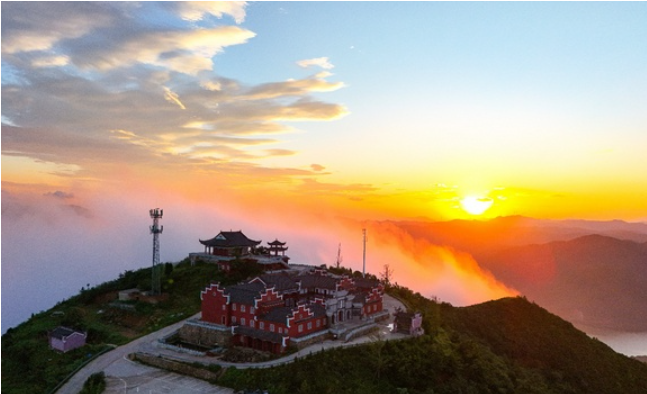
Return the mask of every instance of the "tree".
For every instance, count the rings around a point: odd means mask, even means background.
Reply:
[[[392,281],[394,271],[393,270],[388,263],[384,265],[384,270],[380,273],[380,277],[382,282],[386,288],[390,288],[391,284],[391,279]]]

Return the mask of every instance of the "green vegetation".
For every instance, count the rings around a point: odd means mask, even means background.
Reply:
[[[58,304],[48,311],[36,314],[17,327],[9,329],[2,337],[2,388],[5,393],[47,393],[91,357],[108,348],[108,344],[121,345],[139,337],[191,316],[200,310],[200,292],[212,281],[219,281],[226,285],[240,280],[237,276],[218,271],[215,265],[198,262],[192,267],[188,259],[174,265],[169,263],[163,266],[162,289],[165,296],[156,304],[139,301],[117,302],[118,291],[133,288],[150,290],[151,268],[123,272],[118,279],[88,289],[82,289],[80,293]],[[48,333],[60,325],[78,329],[88,332],[87,345],[63,354],[48,348]]]
[[[455,308],[448,304],[429,300],[405,288],[396,286],[389,291],[412,309],[423,312],[426,334],[420,337],[397,341],[386,341],[350,348],[337,348],[306,357],[293,363],[269,369],[228,369],[217,384],[238,389],[266,389],[273,394],[288,393],[539,393],[647,393],[647,366],[615,352],[597,340],[591,339],[566,322],[522,298],[509,298],[465,308]]]
[[[288,393],[409,393],[413,394],[442,393],[647,393],[647,365],[614,352],[604,344],[581,333],[570,324],[522,298],[508,298],[460,309],[428,298],[396,284],[388,287],[389,294],[403,302],[409,311],[422,311],[424,336],[397,341],[380,341],[349,348],[336,348],[305,357],[289,364],[267,369],[225,369],[217,384],[237,389],[266,389],[273,394]],[[91,357],[108,348],[107,344],[121,344],[190,316],[200,310],[200,292],[210,281],[219,281],[226,286],[259,272],[245,261],[236,262],[232,273],[219,272],[215,265],[199,262],[192,266],[186,260],[175,265],[167,264],[163,270],[163,292],[167,295],[154,304],[141,301],[115,302],[118,291],[136,287],[146,291],[150,286],[150,269],[127,271],[116,280],[88,289],[8,331],[2,338],[2,386],[6,393],[48,392]],[[88,345],[64,354],[48,349],[47,333],[60,324],[88,331]],[[86,381],[88,393],[101,392],[101,375]],[[220,367],[210,367],[195,363],[194,367],[218,372]],[[348,269],[340,268],[340,272],[354,274]]]
[[[78,394],[100,394],[104,392],[106,385],[105,374],[102,372],[91,374],[84,384],[82,389]]]

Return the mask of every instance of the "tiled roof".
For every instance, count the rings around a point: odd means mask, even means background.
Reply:
[[[263,320],[270,321],[278,323],[286,324],[287,316],[291,314],[293,307],[278,307],[274,308],[260,318]]]
[[[297,290],[298,286],[297,282],[289,275],[283,272],[279,272],[281,273],[265,274],[258,277],[269,287],[275,287],[276,290],[280,292],[290,290]]]
[[[217,236],[211,239],[207,240],[199,240],[201,244],[206,246],[225,247],[236,247],[255,246],[261,243],[260,241],[251,240],[240,231],[231,231],[229,232],[221,231]]]
[[[297,277],[296,280],[301,282],[301,288],[316,288],[334,290],[336,290],[337,280],[331,277],[320,275],[316,275],[308,274]]]
[[[282,344],[283,335],[276,333],[269,332],[260,330],[245,326],[238,326],[234,328],[234,332],[237,334],[243,335],[278,344]]]
[[[314,313],[314,317],[321,317],[326,316],[326,309],[323,305],[316,304],[312,303],[314,304],[309,304],[308,307]]]
[[[229,295],[231,303],[237,303],[249,305],[253,305],[255,300],[265,288],[261,283],[253,282],[255,283],[248,283],[231,286],[225,289],[225,294]]]
[[[355,285],[356,287],[361,288],[370,289],[378,286],[379,282],[374,280],[362,278],[356,278],[354,279]]]

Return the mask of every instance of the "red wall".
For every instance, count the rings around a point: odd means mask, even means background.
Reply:
[[[219,284],[212,284],[200,293],[202,302],[201,307],[203,321],[219,324],[229,325],[230,320],[229,315],[229,309],[226,304],[227,298],[224,294],[223,289],[219,288]],[[225,318],[223,323],[223,317]]]

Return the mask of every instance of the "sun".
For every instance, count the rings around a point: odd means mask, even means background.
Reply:
[[[463,209],[468,213],[472,215],[480,215],[490,208],[494,202],[491,198],[483,197],[471,196],[467,196],[460,200],[460,203]]]

